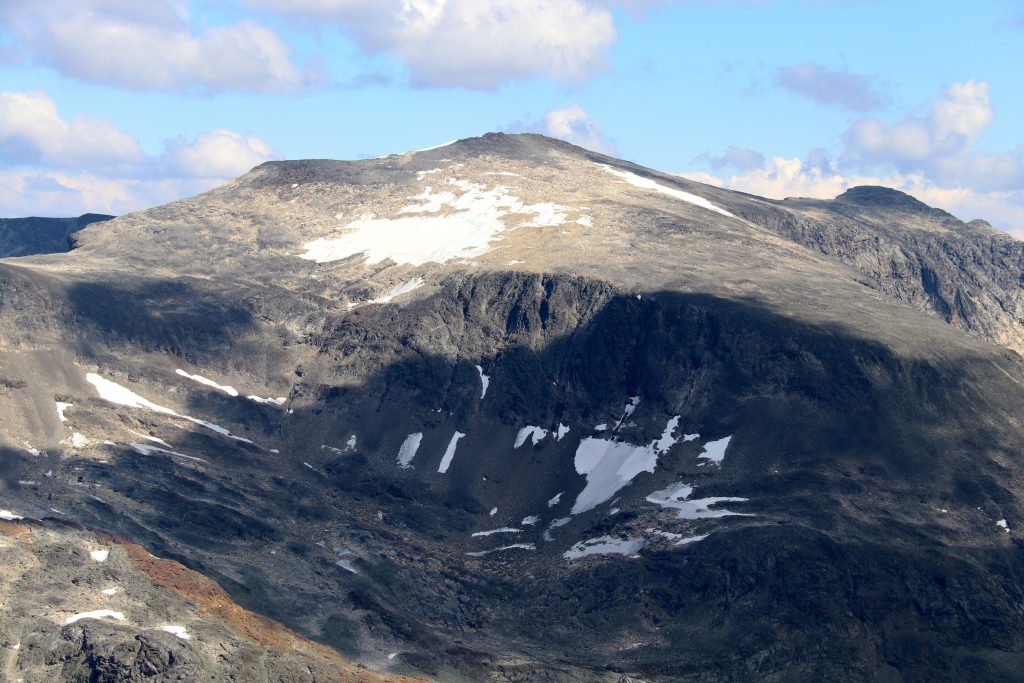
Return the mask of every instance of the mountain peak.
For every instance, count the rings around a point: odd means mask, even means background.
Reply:
[[[928,213],[934,212],[937,210],[904,192],[883,186],[865,185],[850,188],[835,198],[837,201],[871,207],[903,209],[901,210]]]

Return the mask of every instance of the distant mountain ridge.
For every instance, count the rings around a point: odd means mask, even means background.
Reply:
[[[101,214],[87,213],[77,217],[64,218],[29,217],[21,218],[0,218],[0,258],[17,257],[31,255],[67,252],[73,247],[72,235],[91,224],[111,220],[114,216]]]

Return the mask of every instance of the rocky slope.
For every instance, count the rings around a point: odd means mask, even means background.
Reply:
[[[111,220],[113,216],[97,214],[85,214],[76,218],[0,218],[0,258],[52,253],[69,252],[73,244],[72,236],[89,225],[98,222]]]
[[[1007,680],[1024,675],[1023,558],[1016,531],[1021,511],[1024,375],[1012,310],[1016,242],[881,190],[856,190],[832,202],[773,202],[684,181],[538,136],[488,135],[432,150],[358,162],[271,162],[206,195],[99,224],[79,233],[74,252],[0,261],[0,506],[17,515],[66,519],[117,535],[210,577],[237,602],[376,671],[440,680]],[[952,259],[917,280],[881,266],[900,249],[919,264],[933,262],[926,243],[981,248],[1005,243],[1005,260]],[[958,296],[966,315],[940,316],[942,296]],[[164,613],[153,613],[127,627],[144,634]]]

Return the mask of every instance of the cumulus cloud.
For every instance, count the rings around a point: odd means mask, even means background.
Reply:
[[[579,104],[574,104],[567,107],[553,109],[546,112],[540,120],[518,121],[508,126],[506,130],[519,133],[527,132],[548,135],[597,152],[614,155],[616,152],[614,143],[605,135],[601,123],[591,118],[587,110]]]
[[[760,166],[766,161],[763,154],[755,150],[743,147],[730,146],[721,157],[708,154],[701,154],[696,160],[707,162],[714,169],[729,167],[740,169],[748,169]]]
[[[982,218],[1024,240],[1024,189],[1005,191],[980,190],[962,185],[942,185],[918,172],[906,174],[897,172],[881,175],[845,173],[836,165],[817,165],[813,161],[794,158],[774,157],[765,161],[762,165],[731,175],[718,175],[701,172],[683,173],[686,178],[717,186],[777,199],[796,197],[832,199],[852,187],[863,185],[877,185],[894,188],[906,192],[930,205],[944,209],[965,220]]]
[[[309,22],[330,22],[347,32],[365,51],[395,55],[409,68],[413,83],[422,86],[457,86],[490,90],[511,79],[548,76],[571,84],[582,81],[608,68],[603,53],[617,38],[610,10],[582,0],[243,0],[251,8],[270,10]]]
[[[284,158],[279,152],[257,137],[223,129],[218,129],[199,135],[193,142],[188,143],[180,139],[170,143],[164,153],[163,158],[169,169],[184,177],[211,179],[235,177],[266,161]]]
[[[269,28],[250,20],[193,32],[185,4],[171,0],[152,0],[145,2],[122,0],[6,0],[0,4],[0,24],[15,48],[13,54],[26,62],[51,67],[71,78],[141,90],[195,90],[205,92],[229,90],[276,92],[300,89],[315,80],[313,73],[295,64],[288,46]]]
[[[874,85],[866,77],[844,70],[835,70],[819,64],[808,62],[783,68],[776,74],[776,82],[785,89],[808,98],[821,104],[834,105],[856,111],[866,111],[876,108],[883,102],[883,98]]]
[[[282,154],[257,137],[222,129],[202,133],[190,142],[180,139],[169,141],[160,156],[146,156],[136,139],[108,121],[81,116],[69,121],[62,117],[52,99],[42,92],[0,92],[0,215],[13,216],[39,213],[42,206],[48,215],[75,215],[90,211],[119,214],[152,206],[210,189],[267,160],[282,158]]]
[[[0,161],[8,163],[43,163],[61,167],[78,166],[113,165],[140,162],[143,158],[141,147],[135,138],[108,122],[88,117],[79,117],[69,121],[61,117],[53,100],[44,93],[38,92],[0,92]]]
[[[987,83],[972,81],[950,85],[924,116],[908,117],[891,124],[870,117],[854,122],[843,137],[844,148],[834,160],[816,150],[806,159],[775,157],[752,166],[731,160],[728,152],[723,157],[699,156],[716,170],[726,167],[737,169],[735,174],[686,173],[688,178],[775,198],[793,196],[831,198],[856,185],[882,185],[902,190],[932,205],[948,210],[964,219],[983,218],[1020,237],[1024,237],[1024,146],[997,153],[976,150],[976,144],[994,118]]]

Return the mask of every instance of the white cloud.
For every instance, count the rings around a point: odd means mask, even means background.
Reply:
[[[1024,238],[1024,189],[1009,191],[993,191],[973,189],[962,185],[941,185],[919,173],[904,174],[897,172],[879,176],[871,175],[845,174],[834,166],[824,167],[808,163],[796,158],[775,157],[767,160],[762,166],[730,176],[720,176],[699,172],[681,174],[690,179],[729,189],[737,190],[771,198],[801,197],[831,199],[852,187],[863,185],[876,185],[894,188],[905,192],[932,206],[944,209],[965,220],[982,218],[1020,238]]]
[[[53,100],[43,92],[0,92],[0,162],[39,162],[60,167],[136,163],[144,159],[141,147],[135,138],[108,122],[88,117],[79,117],[68,121],[61,117]]]
[[[606,69],[604,51],[617,39],[611,11],[582,0],[243,0],[252,8],[267,9],[314,23],[327,21],[344,29],[368,52],[393,54],[409,67],[414,84],[425,86],[458,86],[490,90],[511,79],[547,76],[569,83],[580,82]]]
[[[255,136],[219,129],[200,134],[191,143],[180,139],[168,142],[160,158],[145,155],[136,139],[107,121],[86,117],[64,120],[50,97],[41,92],[0,92],[0,203],[0,215],[76,215],[86,212],[121,214],[199,193],[233,178],[264,161],[282,158],[282,154]]]
[[[68,77],[142,90],[197,90],[207,92],[230,90],[278,92],[305,87],[314,77],[294,64],[290,50],[270,29],[253,21],[244,21],[193,33],[185,4],[171,0],[150,0],[144,3],[121,0],[7,0],[0,4],[0,19],[13,39],[16,54],[27,62],[53,67]]]
[[[994,118],[987,83],[972,80],[950,86],[924,116],[908,117],[891,125],[870,117],[854,122],[843,137],[845,147],[836,160],[828,160],[817,150],[806,160],[776,157],[752,168],[729,162],[712,168],[730,165],[738,171],[731,176],[702,173],[684,174],[696,180],[774,198],[793,196],[831,198],[856,185],[881,185],[902,190],[929,204],[942,208],[964,219],[984,218],[1000,228],[1024,238],[1024,145],[1002,153],[979,152],[975,147]],[[709,161],[715,158],[705,155],[697,158]]]
[[[169,144],[163,155],[164,162],[180,176],[194,178],[215,179],[233,178],[246,172],[255,166],[269,160],[283,159],[283,155],[255,136],[245,135],[225,129],[218,129],[199,135],[191,144],[178,140]]]
[[[605,137],[601,124],[591,119],[586,109],[578,104],[564,108],[551,110],[545,114],[542,128],[539,132],[555,137],[594,151],[611,154],[615,151],[614,145]]]

